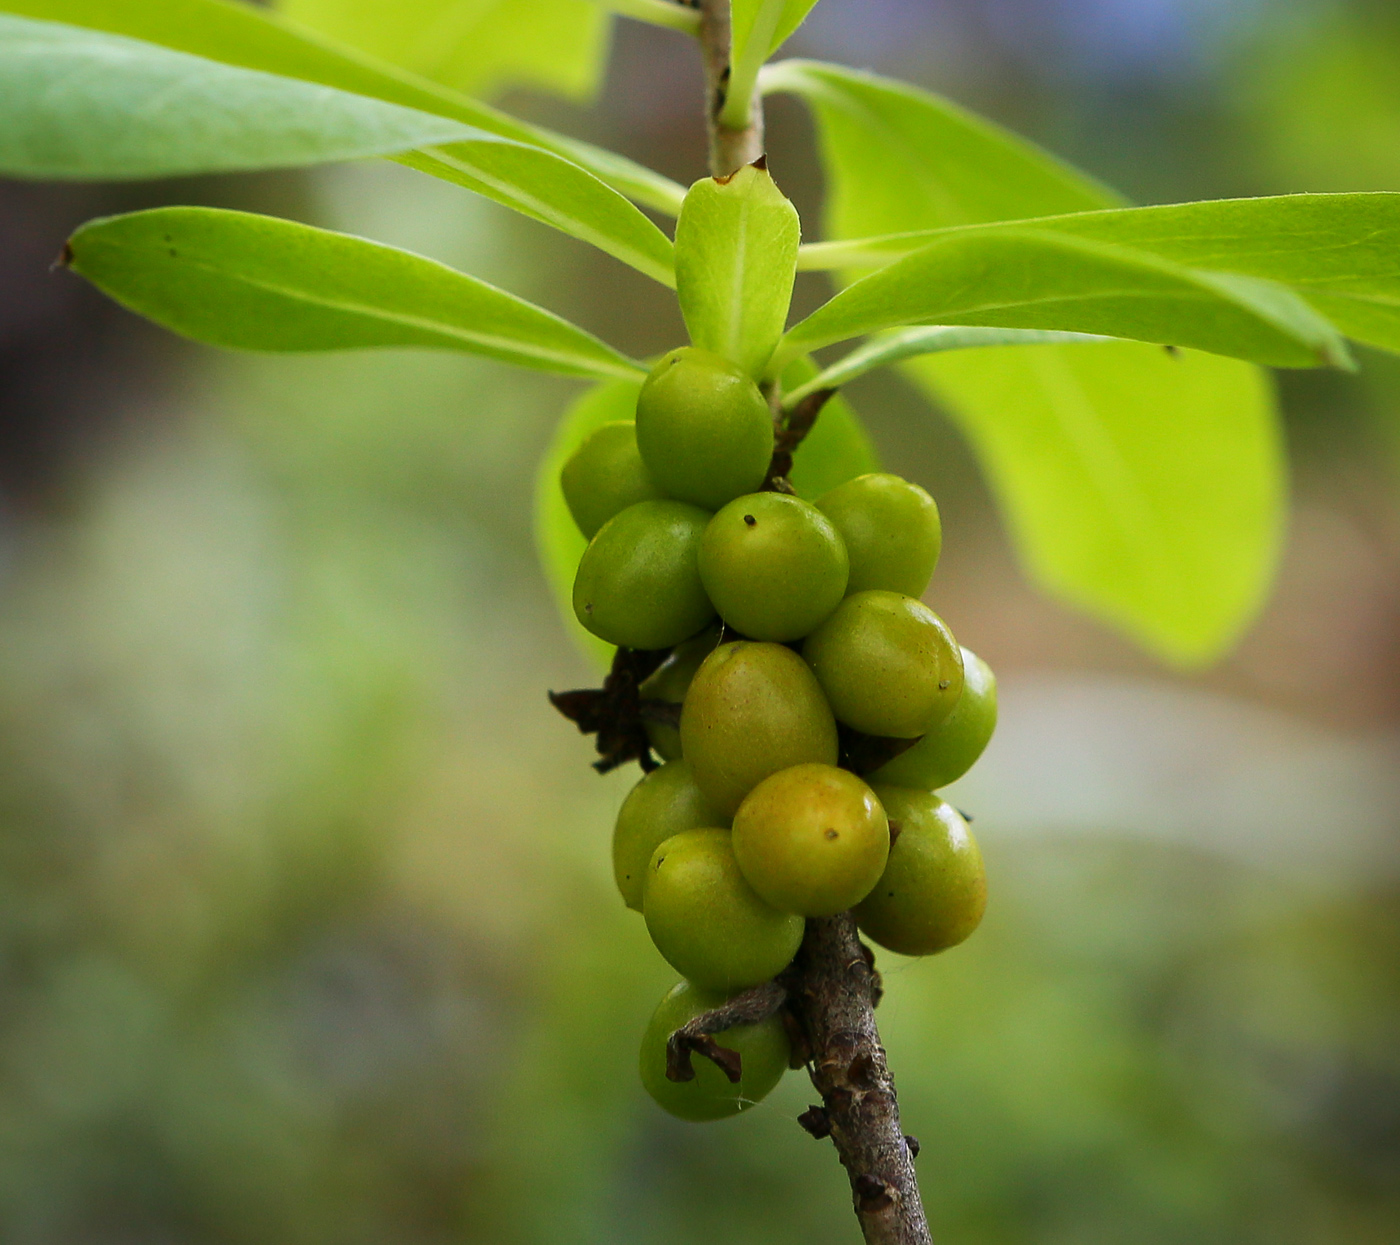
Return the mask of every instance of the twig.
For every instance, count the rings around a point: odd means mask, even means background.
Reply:
[[[729,76],[730,26],[729,0],[700,0],[701,23],[699,35],[706,78],[710,173],[716,177],[728,177],[744,166],[758,160],[764,152],[764,131],[761,101],[756,98],[751,110],[749,125],[742,129],[732,129],[723,125],[719,118],[725,103]]]
[[[741,1055],[714,1042],[712,1035],[738,1025],[759,1023],[775,1014],[787,1002],[788,992],[783,980],[779,978],[752,988],[728,1000],[721,1007],[697,1016],[669,1036],[667,1051],[667,1077],[674,1081],[691,1081],[695,1075],[691,1060],[691,1053],[701,1054],[716,1064],[732,1083],[739,1083],[742,1071]]]

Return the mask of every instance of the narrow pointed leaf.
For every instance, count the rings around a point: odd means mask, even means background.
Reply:
[[[828,187],[823,219],[826,236],[836,238],[1039,216],[1116,206],[1123,201],[1117,194],[1026,141],[936,95],[899,82],[839,66],[804,60],[785,60],[766,67],[759,83],[765,92],[796,93],[813,109]]]
[[[304,81],[229,66],[136,40],[77,27],[0,15],[0,174],[26,178],[106,180],[133,179],[303,165],[395,153],[421,145],[469,137],[480,132],[459,122]]]
[[[401,163],[479,193],[591,244],[668,286],[675,287],[672,243],[651,220],[622,195],[577,164],[543,148],[483,135],[474,139],[409,153],[398,158]]]
[[[1113,624],[1154,653],[1183,668],[1208,663],[1235,640],[1266,597],[1282,542],[1286,501],[1284,452],[1269,380],[1262,371],[1210,355],[1117,342],[948,353],[913,360],[905,368],[938,396],[974,449],[1004,513],[1021,561],[1031,577],[1056,595]]]
[[[1391,350],[1400,349],[1400,192],[1372,192],[1353,194],[1306,194],[1190,203],[1084,213],[1036,219],[1033,227],[1088,239],[1124,245],[1192,267],[1264,278],[1294,287],[1350,337]],[[798,267],[805,270],[879,267],[949,234],[948,230],[924,230],[803,246]],[[998,230],[996,225],[970,227],[979,231]]]
[[[1186,346],[1278,366],[1301,367],[1348,363],[1344,342],[1323,318],[1287,288],[1253,278],[1193,270],[1132,249],[1032,229],[1005,227],[994,232],[958,231],[852,284],[787,333],[775,362],[851,337],[909,324],[956,324],[1064,330]]]
[[[726,357],[758,377],[782,335],[791,297],[800,229],[796,211],[762,166],[747,166],[727,179],[704,178],[691,187],[676,225],[675,262],[679,300],[692,343]]]
[[[121,34],[230,65],[296,78],[394,103],[476,126],[490,133],[545,147],[576,161],[628,197],[674,216],[684,196],[684,187],[623,157],[523,122],[464,95],[326,39],[260,7],[237,0],[0,0],[0,12]]]
[[[761,69],[767,59],[798,27],[817,0],[730,0],[731,49],[726,101],[722,117],[723,123],[733,128],[742,128],[748,124],[753,93]]]
[[[81,227],[68,242],[67,264],[121,304],[178,333],[208,344],[248,350],[296,352],[391,346],[420,346],[464,351],[546,371],[593,377],[640,377],[640,367],[582,329],[526,301],[426,258],[354,237],[271,217],[215,209],[178,207],[158,209],[98,220]]]
[[[618,15],[696,36],[700,32],[701,17],[699,9],[671,0],[595,0],[600,6]]]
[[[806,382],[783,394],[782,408],[790,411],[812,392],[825,389],[837,389],[874,369],[920,356],[954,350],[976,349],[1001,346],[1114,340],[1094,335],[1049,331],[991,328],[932,326],[899,330],[881,334],[836,362]]]

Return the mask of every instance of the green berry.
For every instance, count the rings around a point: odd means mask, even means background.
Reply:
[[[788,965],[801,942],[804,926],[800,917],[773,909],[754,892],[737,865],[728,829],[704,828],[684,831],[659,844],[649,863],[644,891],[643,912],[651,939],[668,962],[694,984],[729,993],[768,981]]]
[[[715,1063],[702,1055],[692,1055],[693,1081],[671,1081],[666,1074],[669,1035],[697,1016],[722,1006],[725,995],[703,990],[684,980],[675,986],[662,998],[645,1031],[640,1050],[640,1076],[645,1089],[662,1108],[683,1119],[698,1122],[720,1119],[740,1113],[764,1098],[778,1083],[789,1066],[790,1045],[780,1018],[775,1015],[755,1024],[734,1026],[715,1035],[716,1044],[740,1054],[741,1080],[733,1084]]]
[[[935,500],[923,489],[890,473],[871,473],[852,479],[820,497],[815,504],[832,521],[847,546],[850,564],[848,591],[887,590],[918,598],[927,588],[941,552],[941,522]]]
[[[901,954],[916,956],[933,954],[963,942],[980,924],[986,905],[986,878],[981,854],[964,818],[952,806],[928,792],[881,785],[874,788],[889,817],[893,841],[886,870],[873,890],[855,910],[859,928],[879,945]]]
[[[911,747],[869,776],[873,782],[932,791],[951,783],[966,773],[982,754],[993,734],[997,718],[997,690],[995,676],[988,665],[968,649],[962,648],[964,675],[963,691],[950,715]]]
[[[830,916],[854,906],[870,892],[884,871],[889,851],[889,832],[885,813],[871,788],[849,771],[822,764],[802,764],[776,773],[757,785],[741,805],[734,819],[733,848],[743,874],[761,898],[776,908],[808,917]]]
[[[838,720],[865,734],[912,739],[923,735],[950,715],[963,689],[962,655],[946,625],[921,602],[894,592],[871,590],[849,595],[805,641],[803,650]]]
[[[626,420],[602,424],[590,434],[563,466],[560,478],[561,488],[570,512],[583,535],[590,540],[609,519],[637,502],[660,499],[663,494],[652,481],[638,451],[634,424]]]
[[[724,621],[740,633],[757,640],[790,641],[807,635],[835,608],[847,591],[848,559],[840,534],[821,511],[794,496],[770,492],[740,496],[718,511],[706,529],[698,551],[701,580]]]
[[[637,407],[636,433],[639,450],[653,480],[667,495],[714,511],[738,495],[755,491],[763,483],[772,455],[774,438],[771,411],[755,383],[742,369],[713,353],[694,347],[683,347],[664,356],[642,386]]]
[[[835,721],[815,677],[802,659],[785,646],[769,643],[732,642],[717,648],[698,669],[682,707],[680,735],[684,756],[690,762],[696,783],[726,816],[732,816],[748,793],[770,774],[807,761],[834,765],[839,753]]]
[[[719,627],[711,627],[677,646],[663,664],[638,686],[641,700],[654,700],[673,705],[678,710],[701,663],[719,645]],[[665,760],[674,760],[682,756],[679,727],[644,719],[644,727],[653,750]]]
[[[647,868],[656,847],[679,832],[701,827],[722,825],[725,820],[709,803],[694,782],[689,766],[682,760],[670,761],[644,777],[632,790],[622,804],[614,829],[612,848],[614,872],[617,885],[628,907],[641,912]]]
[[[697,559],[699,543],[711,515],[696,507],[675,501],[655,500],[636,503],[610,519],[594,537],[582,556],[573,588],[573,608],[583,627],[607,642],[631,649],[653,650],[671,647],[699,631],[715,614],[699,578]]]

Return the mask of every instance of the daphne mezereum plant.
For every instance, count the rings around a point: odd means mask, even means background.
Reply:
[[[923,90],[830,63],[772,58],[816,0],[504,0],[465,35],[443,5],[369,7],[346,0],[288,0],[272,10],[230,0],[0,0],[0,174],[30,179],[133,180],[385,157],[487,197],[598,249],[676,292],[690,341],[643,364],[547,310],[434,261],[376,242],[263,215],[178,205],[90,221],[70,237],[61,262],[128,308],[197,342],[276,353],[412,346],[462,351],[590,382],[564,416],[538,476],[535,517],[542,562],[572,631],[610,667],[602,688],[555,694],[555,705],[596,740],[600,770],[636,760],[646,772],[621,809],[613,842],[618,890],[683,980],[662,1001],[642,1041],[641,1079],[661,1107],[694,1121],[738,1113],[793,1067],[806,1067],[822,1100],[800,1122],[836,1144],[868,1242],[928,1242],[914,1162],[872,1012],[882,990],[866,940],[901,954],[935,954],[973,932],[986,902],[980,855],[962,816],[935,793],[974,763],[995,727],[995,678],[923,601],[943,540],[934,499],[879,466],[841,387],[874,368],[896,366],[952,416],[982,464],[1030,576],[1177,666],[1203,665],[1230,647],[1267,592],[1280,542],[1284,470],[1268,368],[1353,367],[1348,341],[1400,351],[1400,194],[1305,195],[1140,207],[1016,137]],[[513,73],[574,92],[597,75],[610,11],[692,37],[706,73],[710,170],[688,189],[619,155],[512,118],[470,95]],[[768,169],[761,103],[770,93],[792,93],[812,110],[827,190],[817,242]],[[804,319],[788,323],[796,271],[831,272],[836,293]]]

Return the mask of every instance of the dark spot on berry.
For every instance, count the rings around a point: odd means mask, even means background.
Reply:
[[[744,522],[751,527],[756,526],[757,522],[756,517],[750,514],[746,514],[744,517]]]
[[[833,828],[828,828],[824,834],[825,839],[833,841],[840,837],[837,830]]]
[[[945,679],[939,682],[939,690],[946,690],[951,684],[951,680]]]

